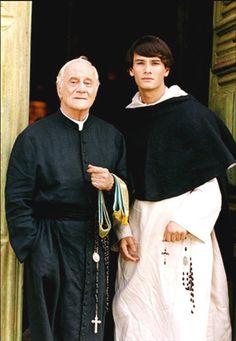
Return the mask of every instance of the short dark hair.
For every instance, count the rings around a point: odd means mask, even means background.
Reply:
[[[166,67],[170,67],[173,63],[173,56],[171,51],[167,44],[161,39],[158,37],[151,35],[146,35],[134,41],[130,48],[128,50],[126,56],[126,61],[127,67],[128,69],[133,66],[133,61],[134,53],[136,53],[141,56],[148,57],[156,57],[156,56],[160,58]]]

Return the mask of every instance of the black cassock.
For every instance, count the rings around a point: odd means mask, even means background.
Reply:
[[[98,318],[102,321],[98,326],[98,332],[94,333],[95,304],[96,264],[92,258],[96,231],[97,191],[91,184],[90,178],[86,171],[89,164],[104,167],[126,181],[125,147],[123,135],[111,125],[92,115],[86,120],[82,131],[78,131],[78,125],[58,111],[28,127],[19,135],[14,145],[11,155],[7,174],[6,191],[6,212],[10,241],[16,255],[20,262],[24,262],[26,274],[26,284],[29,307],[29,317],[32,341],[88,341],[103,340],[104,324],[105,318],[106,274],[104,262],[104,250],[99,242],[99,250],[101,258],[99,264],[99,295]],[[113,197],[112,193],[107,193],[108,210],[112,203]]]

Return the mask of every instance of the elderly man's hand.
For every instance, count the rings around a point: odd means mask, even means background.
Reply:
[[[91,178],[91,182],[93,186],[100,190],[106,190],[108,191],[112,189],[114,183],[114,179],[112,175],[107,168],[99,167],[91,165],[88,165],[88,167],[87,172],[90,174]]]

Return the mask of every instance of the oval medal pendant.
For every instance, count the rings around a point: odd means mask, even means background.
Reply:
[[[94,261],[95,263],[96,261],[96,263],[100,261],[100,257],[98,253],[96,252],[94,252],[92,256],[92,257]]]
[[[183,258],[183,263],[185,266],[188,265],[188,258],[189,257],[185,256]]]

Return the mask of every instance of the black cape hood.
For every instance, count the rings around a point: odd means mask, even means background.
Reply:
[[[176,196],[193,189],[215,177],[225,174],[226,169],[236,161],[236,144],[230,132],[223,122],[211,111],[192,96],[188,95],[172,98],[156,105],[134,108],[125,108],[120,127],[126,138],[128,158],[128,164],[131,174],[133,192],[135,198],[142,200],[157,201]]]

